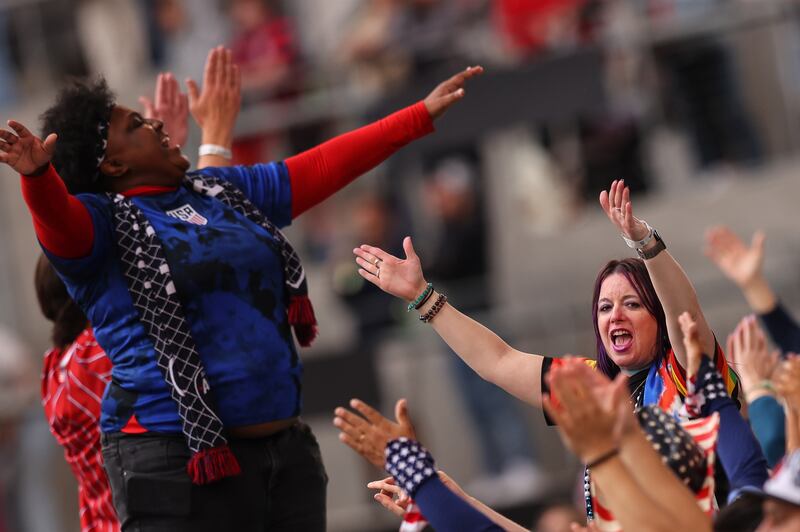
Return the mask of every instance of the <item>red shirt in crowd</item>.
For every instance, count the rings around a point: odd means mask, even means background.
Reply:
[[[113,505],[111,492],[104,468],[101,450],[99,420],[101,399],[111,375],[111,362],[96,341],[91,329],[85,329],[73,343],[63,349],[53,348],[45,354],[41,388],[43,405],[51,432],[64,450],[65,457],[78,482],[81,531],[115,532],[119,530],[119,525]]]

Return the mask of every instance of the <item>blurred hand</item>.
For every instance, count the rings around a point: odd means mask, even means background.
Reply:
[[[619,446],[622,434],[630,424],[628,420],[632,415],[627,393],[627,378],[621,373],[613,382],[601,375],[602,384],[590,387],[590,378],[585,370],[593,371],[581,361],[567,361],[564,365],[552,369],[548,375],[551,392],[557,399],[560,404],[557,408],[550,398],[543,398],[543,407],[556,423],[563,441],[584,463],[588,463],[607,452]],[[599,382],[592,376],[593,382]]]
[[[687,357],[687,379],[695,376],[699,370],[704,353],[702,351],[696,322],[689,312],[684,312],[678,316],[679,323],[683,336],[683,342]]]
[[[410,237],[405,237],[403,243],[406,259],[399,259],[379,248],[367,245],[363,245],[353,250],[356,257],[356,262],[360,267],[359,274],[368,281],[390,294],[408,301],[412,301],[422,293],[427,284],[423,275],[420,260],[415,251]]]
[[[570,523],[571,532],[600,532],[598,528],[593,521],[592,521],[585,525],[574,522]]]
[[[765,236],[763,232],[758,231],[753,235],[750,247],[746,246],[742,240],[726,226],[719,226],[709,229],[706,233],[706,244],[705,253],[716,265],[724,275],[741,288],[745,288],[762,275]]]
[[[181,93],[179,84],[171,72],[159,74],[157,78],[154,100],[142,96],[138,99],[143,108],[145,118],[160,120],[164,125],[164,130],[168,133],[170,140],[170,146],[175,147],[183,146],[188,136],[188,122],[189,108],[187,94]]]
[[[212,143],[229,147],[232,142],[233,130],[241,103],[241,78],[239,68],[233,61],[231,50],[219,46],[210,51],[205,65],[202,92],[191,78],[186,80],[189,97],[189,108],[193,117],[203,131],[204,143]]]
[[[398,400],[395,407],[396,422],[392,422],[368,405],[357,399],[352,399],[349,406],[356,410],[361,416],[342,407],[336,408],[333,424],[340,429],[339,439],[371,463],[380,469],[384,469],[385,451],[387,443],[399,437],[405,437],[411,439],[416,439],[416,433],[412,422],[408,414],[407,403],[405,399]]]
[[[789,353],[785,361],[779,365],[774,373],[773,381],[777,391],[784,400],[788,409],[794,410],[795,414],[800,413],[800,358],[797,354]]]
[[[632,204],[630,200],[630,191],[628,187],[624,185],[624,180],[614,180],[611,185],[609,191],[602,191],[599,198],[601,206],[612,223],[616,226],[619,231],[629,239],[638,241],[644,238],[648,235],[648,230],[644,222],[635,217],[632,212]]]
[[[44,141],[34,135],[22,124],[13,120],[9,120],[8,125],[14,132],[0,128],[0,162],[7,164],[17,172],[23,175],[31,175],[49,163],[54,153],[57,137],[55,133],[49,134]]]
[[[762,382],[771,380],[779,359],[778,351],[769,352],[765,333],[758,324],[757,319],[752,314],[742,319],[732,333],[728,336],[726,346],[731,364],[738,372],[741,378],[742,389],[746,398],[759,387]]]
[[[379,491],[372,497],[388,510],[402,519],[411,501],[410,497],[396,484],[393,477],[389,476],[381,480],[369,482],[366,487]]]
[[[424,99],[424,103],[429,113],[434,120],[443,115],[446,110],[456,102],[463,98],[465,94],[464,87],[466,81],[476,76],[483,74],[483,67],[479,66],[469,67],[441,83]]]

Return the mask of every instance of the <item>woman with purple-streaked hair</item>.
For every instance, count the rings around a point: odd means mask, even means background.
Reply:
[[[629,188],[621,181],[614,181],[609,190],[600,194],[600,205],[629,247],[635,250],[639,257],[611,261],[602,268],[595,283],[592,304],[592,315],[597,344],[596,357],[585,361],[611,378],[622,372],[628,375],[631,399],[635,407],[657,404],[667,411],[680,415],[684,414],[686,354],[682,344],[678,317],[684,310],[696,317],[700,342],[704,352],[715,353],[714,360],[731,394],[737,396],[737,378],[730,370],[700,307],[695,290],[682,268],[666,249],[666,245],[656,230],[633,215]],[[543,394],[548,394],[547,374],[552,367],[561,363],[559,359],[519,351],[510,346],[494,333],[448,304],[446,295],[437,293],[424,277],[419,259],[410,238],[403,241],[406,259],[399,259],[376,247],[363,245],[353,250],[362,276],[385,291],[409,302],[409,310],[418,309],[421,321],[428,323],[461,358],[484,378],[527,403],[540,406]],[[342,439],[354,448],[358,447],[360,434],[344,432]]]

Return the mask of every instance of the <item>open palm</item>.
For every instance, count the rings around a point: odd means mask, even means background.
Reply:
[[[29,175],[34,173],[48,163],[51,159],[54,151],[57,138],[56,134],[51,134],[43,141],[28,130],[25,126],[18,122],[11,120],[7,124],[14,132],[0,128],[0,162],[7,164],[20,174]]]
[[[764,245],[765,237],[763,233],[759,231],[754,234],[751,245],[749,247],[734,233],[726,226],[719,226],[709,230],[706,235],[706,254],[728,278],[740,286],[745,286],[761,274],[764,256]]]
[[[363,245],[353,250],[357,263],[360,267],[359,274],[368,281],[390,294],[408,301],[412,301],[425,289],[426,285],[421,266],[420,260],[415,251],[410,237],[406,237],[403,242],[403,247],[406,255],[406,259],[400,259],[376,247],[368,245]]]

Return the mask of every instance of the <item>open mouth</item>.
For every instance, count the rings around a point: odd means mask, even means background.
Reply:
[[[624,351],[631,347],[633,340],[632,334],[629,330],[623,329],[613,329],[609,334],[613,348],[617,351]]]

